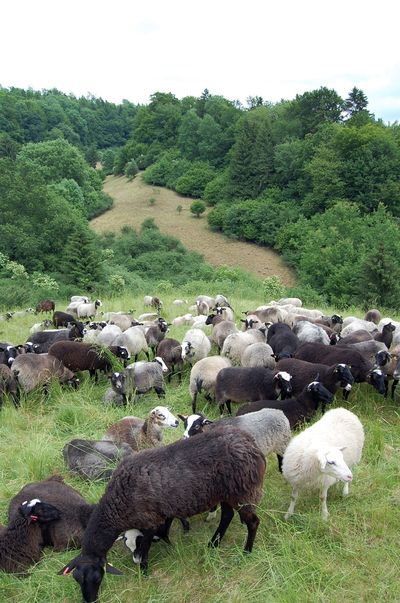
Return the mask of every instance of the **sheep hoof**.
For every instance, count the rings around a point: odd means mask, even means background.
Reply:
[[[291,518],[292,514],[288,512],[287,512],[284,517],[286,519],[284,520],[289,520]]]
[[[208,516],[206,518],[206,522],[209,522],[215,519],[216,517],[216,511],[212,512],[209,512]]]

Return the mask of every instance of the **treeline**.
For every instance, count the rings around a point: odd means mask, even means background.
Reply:
[[[298,272],[301,284],[323,294],[328,302],[345,305],[351,303],[395,305],[399,291],[397,266],[400,262],[399,237],[395,237],[400,215],[400,127],[398,123],[386,125],[368,111],[368,99],[361,90],[354,88],[344,100],[333,90],[323,87],[297,96],[292,100],[271,104],[259,97],[249,98],[247,107],[204,91],[200,98],[186,97],[180,101],[171,94],[154,93],[148,106],[139,108],[133,120],[131,140],[116,154],[113,173],[123,173],[127,166],[145,170],[143,177],[150,184],[170,187],[183,195],[198,197],[216,208],[207,216],[211,227],[228,235],[276,248]],[[353,253],[343,252],[350,246]]]

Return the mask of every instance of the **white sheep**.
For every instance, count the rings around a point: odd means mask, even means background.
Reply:
[[[340,481],[344,482],[343,496],[347,496],[349,491],[349,483],[353,478],[351,467],[360,461],[364,440],[364,429],[357,416],[344,408],[336,408],[325,413],[321,419],[292,439],[287,448],[284,455],[282,469],[283,475],[292,487],[292,493],[290,505],[285,517],[287,520],[293,513],[300,490],[320,490],[320,498],[322,502],[322,517],[326,520],[328,516],[327,501],[327,492],[330,486]]]
[[[97,340],[98,343],[105,346],[109,346],[113,345],[114,340],[123,333],[120,327],[114,324],[109,324],[102,329],[98,335]]]
[[[265,343],[265,333],[259,329],[252,329],[244,332],[233,333],[227,336],[223,344],[221,355],[230,358],[233,364],[240,365],[243,352],[244,352],[245,348],[254,343],[258,343],[262,342]]]
[[[276,363],[271,346],[263,342],[259,342],[250,345],[245,348],[242,354],[241,359],[241,365],[244,367],[263,367],[271,369],[275,369]]]
[[[116,337],[112,345],[119,345],[128,349],[130,355],[137,361],[139,353],[143,351],[149,361],[149,350],[145,335],[141,326],[135,326],[128,329]]]
[[[202,359],[196,362],[191,369],[190,378],[189,391],[192,402],[192,409],[193,413],[196,413],[196,401],[198,393],[204,391],[206,400],[210,401],[212,395],[215,399],[215,387],[217,376],[220,370],[231,366],[231,362],[228,358],[224,358],[220,356],[211,356]]]
[[[341,331],[341,336],[342,338],[356,331],[361,330],[365,330],[372,334],[377,331],[377,326],[375,323],[361,319],[355,319],[345,325],[347,319],[344,319],[343,323],[343,327]]]
[[[187,360],[192,364],[197,361],[208,356],[211,349],[211,342],[201,329],[190,329],[185,335],[181,345],[182,345],[182,360]]]
[[[188,305],[188,300],[175,299],[172,303],[172,304],[177,306]]]
[[[300,320],[295,323],[292,330],[296,334],[298,338],[301,343],[312,342],[320,343],[326,345],[330,345],[330,339],[328,335],[324,329],[320,326],[312,323],[306,320]]]
[[[77,296],[71,296],[70,301],[71,302],[88,303],[89,303],[89,298],[85,296],[81,296],[75,295]]]
[[[95,316],[97,312],[98,307],[102,306],[102,302],[97,299],[92,303],[79,303],[76,309],[76,313],[79,319],[86,318],[90,318]]]

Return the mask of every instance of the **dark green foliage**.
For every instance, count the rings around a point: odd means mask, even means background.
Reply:
[[[206,204],[203,201],[199,200],[195,200],[197,201],[193,201],[190,207],[190,211],[198,218],[199,218],[201,214],[205,212],[206,208]]]
[[[126,164],[125,168],[124,173],[126,177],[130,180],[131,180],[138,174],[139,170],[136,162],[133,158]]]
[[[206,186],[202,198],[206,201],[208,205],[214,205],[219,202],[225,200],[227,197],[227,188],[229,176],[227,171],[217,174]]]
[[[203,195],[205,187],[213,178],[215,174],[215,170],[208,163],[199,161],[197,162],[193,162],[187,171],[179,178],[177,180],[174,187],[177,192],[185,196],[200,197]]]
[[[78,288],[84,291],[94,291],[102,279],[102,267],[99,258],[99,254],[96,248],[96,236],[85,227],[75,227],[69,235],[63,252],[62,263],[60,267],[60,271],[66,282],[75,283]]]

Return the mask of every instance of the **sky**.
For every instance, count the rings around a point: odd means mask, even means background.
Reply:
[[[246,104],[246,97],[258,95],[271,102],[293,98],[298,94],[324,86],[335,89],[344,99],[354,86],[362,89],[369,99],[369,110],[387,122],[400,121],[400,3],[395,0],[354,0],[340,3],[324,0],[218,0],[141,0],[13,0],[0,3],[0,86],[40,89],[54,88],[79,96],[88,94],[118,103],[125,99],[135,103],[147,103],[151,94],[157,91],[172,92],[179,98],[190,95],[199,96],[203,89]]]

